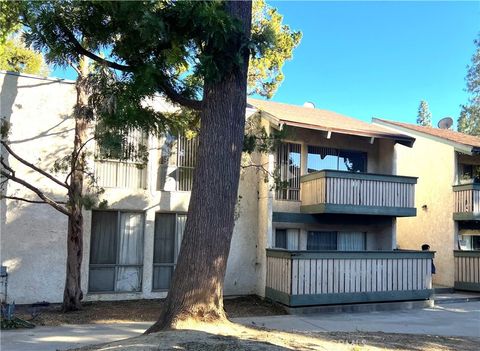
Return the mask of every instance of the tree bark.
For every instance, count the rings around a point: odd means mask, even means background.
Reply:
[[[234,224],[234,213],[237,197],[245,122],[246,94],[248,63],[248,50],[244,49],[242,65],[223,77],[220,81],[213,83],[205,83],[197,160],[187,220],[178,260],[171,286],[159,319],[146,333],[179,327],[179,323],[191,320],[207,322],[226,320],[226,316],[223,307],[223,284]],[[251,22],[251,2],[250,1],[226,2],[226,12],[240,20],[245,34],[249,37]]]
[[[69,205],[67,247],[66,279],[65,284],[62,308],[63,312],[74,311],[80,309],[83,296],[81,288],[81,267],[83,255],[83,215],[82,211],[83,207],[82,202],[84,174],[85,160],[85,155],[82,148],[87,139],[88,115],[88,95],[86,87],[87,82],[88,68],[86,60],[82,58],[79,65],[79,75],[76,82],[77,99],[74,111],[75,127],[74,149],[72,153],[71,168],[72,175],[70,179],[69,194]]]

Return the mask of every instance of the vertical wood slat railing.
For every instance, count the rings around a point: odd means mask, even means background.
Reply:
[[[302,205],[306,206],[311,205],[326,204],[383,207],[410,208],[414,208],[414,203],[416,178],[410,177],[371,174],[365,173],[354,173],[350,172],[325,170],[309,174],[302,177],[301,192],[301,197]]]
[[[402,251],[337,252],[291,251],[268,249],[267,254],[267,263],[266,296],[274,300],[291,306],[300,305],[328,304],[375,301],[383,301],[417,299],[424,299],[430,296],[432,285],[431,263],[433,258],[433,252]]]
[[[96,160],[94,166],[94,174],[99,186],[107,188],[123,188],[146,189],[147,185],[147,167],[144,165],[131,162],[125,162],[114,160]]]
[[[480,291],[480,251],[454,251],[455,268],[454,277],[454,287],[457,289],[463,290]]]
[[[457,185],[453,186],[454,196],[454,212],[457,213],[480,213],[480,184],[465,184],[463,185]]]

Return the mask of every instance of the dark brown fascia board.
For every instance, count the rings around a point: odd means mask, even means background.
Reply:
[[[432,135],[427,133],[390,123],[390,121],[376,118],[372,118],[372,122],[384,126],[399,130],[404,132],[409,133],[442,143],[448,145],[452,146],[455,150],[469,155],[480,154],[480,148],[469,145],[456,142],[440,137]]]

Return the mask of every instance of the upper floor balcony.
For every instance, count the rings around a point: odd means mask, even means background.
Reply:
[[[403,217],[416,215],[416,209],[414,204],[416,177],[412,177],[349,172],[345,171],[323,170],[302,176],[300,180],[300,195],[301,203],[300,212],[314,214],[320,214],[324,213],[337,214],[378,215]]]
[[[454,198],[454,207],[453,220],[480,220],[480,183],[472,183],[468,184],[457,185],[453,186]]]

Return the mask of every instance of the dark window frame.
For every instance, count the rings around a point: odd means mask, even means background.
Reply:
[[[95,294],[105,294],[136,293],[141,293],[143,288],[143,278],[145,251],[144,253],[145,241],[145,235],[146,217],[144,211],[134,210],[104,209],[106,210],[92,210],[92,216],[91,229],[93,226],[93,212],[107,212],[116,213],[115,243],[116,248],[115,259],[115,263],[102,264],[95,263],[91,264],[91,258],[93,246],[92,243],[92,230],[90,236],[89,264],[88,279],[88,293]],[[120,237],[121,217],[121,213],[134,213],[142,215],[142,222],[141,226],[142,232],[142,264],[119,264],[120,247],[119,242]],[[128,268],[130,267],[139,268],[139,272],[141,279],[139,289],[135,291],[128,291],[116,290],[116,285],[118,274],[118,268]],[[91,268],[97,269],[108,268],[114,268],[113,285],[113,290],[91,290],[90,285]]]
[[[328,147],[317,145],[307,144],[307,174],[323,170],[330,170],[345,171],[357,173],[366,173],[368,169],[368,152],[364,151],[348,149],[344,149]],[[315,155],[320,155],[317,153],[312,153],[310,148],[314,148],[325,149],[326,152],[331,152],[327,154],[336,158],[336,169],[330,168],[323,168],[318,170],[314,170],[310,171],[308,161],[310,154]],[[346,170],[340,169],[341,159],[345,157],[341,153],[353,153],[357,154],[363,158],[363,169],[360,171]]]
[[[155,276],[154,272],[156,267],[172,267],[172,272],[171,277],[173,277],[177,262],[178,258],[178,254],[180,247],[181,243],[178,242],[178,215],[187,216],[189,212],[179,211],[160,211],[155,213],[154,230],[154,246],[155,244],[155,240],[157,220],[157,215],[166,214],[175,215],[175,223],[174,244],[174,248],[173,263],[155,263],[155,254],[153,254],[152,261],[152,265],[151,292],[167,292],[170,288],[154,288],[155,284],[154,280]]]
[[[302,144],[296,142],[284,141],[278,147],[275,156],[275,163],[276,169],[279,173],[281,182],[288,182],[288,186],[277,188],[275,192],[275,199],[283,201],[300,201],[300,181],[302,165]],[[296,154],[299,153],[299,160],[298,169],[293,168],[296,167],[289,164],[291,158],[290,154]],[[289,177],[290,173],[294,176]]]

